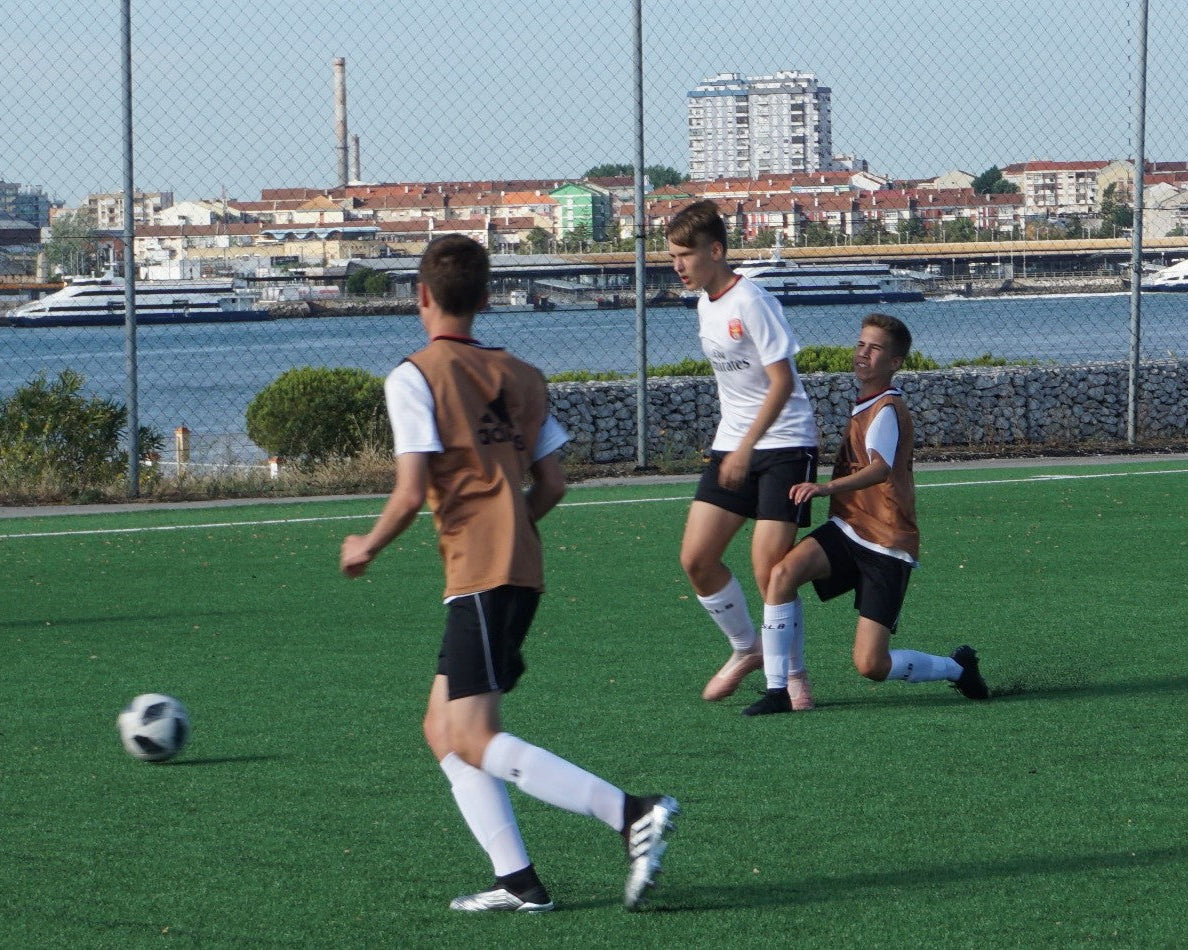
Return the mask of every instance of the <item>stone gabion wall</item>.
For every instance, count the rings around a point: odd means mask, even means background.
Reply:
[[[895,381],[904,393],[915,420],[917,446],[1013,445],[1115,441],[1125,439],[1129,366],[1125,363],[1097,363],[1077,366],[1016,366],[899,373]],[[550,384],[553,412],[572,435],[567,457],[577,461],[605,463],[632,461],[636,453],[636,391],[634,381]],[[690,457],[705,451],[711,443],[718,416],[716,388],[712,377],[652,379],[648,384],[649,454],[652,461]],[[1138,378],[1140,435],[1149,438],[1188,436],[1188,361],[1170,360],[1142,363]],[[838,445],[855,393],[853,375],[817,373],[803,376],[804,385],[815,406],[823,451],[831,453]]]

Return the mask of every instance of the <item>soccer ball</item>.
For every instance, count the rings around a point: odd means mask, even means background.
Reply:
[[[141,760],[156,762],[167,760],[182,750],[188,741],[190,730],[188,712],[180,701],[168,695],[152,693],[136,696],[117,717],[117,726],[123,746],[130,755]]]

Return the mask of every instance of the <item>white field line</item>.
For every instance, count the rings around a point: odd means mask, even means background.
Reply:
[[[31,532],[0,534],[0,541],[41,538],[133,534],[159,532],[218,529],[223,528],[305,524],[357,520],[374,520],[378,512],[360,514],[268,519],[244,521],[227,521],[131,527]],[[1017,484],[1036,482],[1069,481],[1146,476],[1188,474],[1188,469],[1157,470],[1116,472],[1101,472],[1089,474],[1046,474],[1015,478],[987,479],[917,484],[917,490]],[[574,508],[690,501],[690,495],[677,496],[561,502],[558,508]],[[425,510],[420,515],[428,515]]]

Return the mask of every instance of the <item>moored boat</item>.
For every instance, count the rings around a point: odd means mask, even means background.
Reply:
[[[734,272],[747,277],[771,293],[785,306],[916,302],[924,299],[923,285],[916,275],[895,270],[886,264],[875,262],[858,263],[796,262],[783,259],[778,245],[769,259],[743,261]],[[695,307],[699,293],[686,293],[681,296],[686,306]]]
[[[259,294],[235,287],[231,279],[137,281],[135,288],[136,320],[138,324],[163,324],[261,321],[274,319],[269,310],[259,305]],[[113,276],[75,278],[60,290],[16,307],[0,319],[6,325],[19,327],[102,326],[122,325],[125,321],[125,286],[122,278]]]
[[[1184,260],[1159,270],[1141,280],[1140,289],[1144,292],[1188,292],[1188,260]]]

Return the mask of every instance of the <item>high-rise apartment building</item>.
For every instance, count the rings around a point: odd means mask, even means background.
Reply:
[[[48,227],[51,202],[42,189],[30,186],[24,187],[17,183],[0,180],[0,217],[7,217],[26,222],[37,227]]]
[[[831,116],[831,88],[819,85],[814,74],[780,70],[772,75],[745,77],[737,73],[722,73],[707,79],[687,94],[690,178],[704,181],[722,177],[760,177],[764,175],[831,170],[832,157]]]

